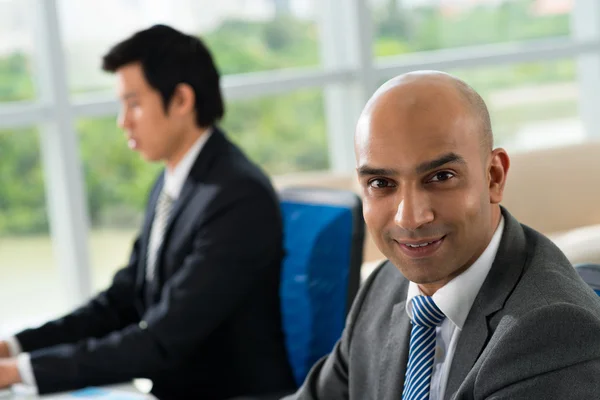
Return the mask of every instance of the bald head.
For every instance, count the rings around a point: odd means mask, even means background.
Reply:
[[[490,151],[493,146],[493,136],[489,114],[486,104],[479,94],[470,86],[462,80],[446,73],[435,71],[418,71],[401,75],[391,79],[382,85],[373,95],[367,103],[362,113],[361,118],[369,119],[377,108],[383,105],[397,107],[398,113],[411,109],[423,111],[423,116],[429,118],[439,118],[441,113],[455,112],[457,116],[471,120],[474,125],[474,130],[478,135],[484,150]]]
[[[467,109],[471,110],[472,117],[479,122],[479,131],[484,149],[492,150],[493,146],[493,135],[489,113],[487,106],[481,96],[470,86],[464,81],[454,77],[447,75],[458,91],[463,96]]]

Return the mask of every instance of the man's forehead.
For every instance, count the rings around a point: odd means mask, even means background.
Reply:
[[[119,97],[123,99],[127,99],[142,96],[147,90],[147,88],[142,81],[132,79],[122,78],[118,78],[117,81],[116,90]]]
[[[388,105],[380,108],[376,106],[369,111],[362,114],[358,121],[355,137],[356,147],[390,147],[408,149],[412,151],[421,147],[450,147],[454,148],[464,145],[470,146],[470,142],[480,143],[479,124],[470,113],[459,103],[445,102],[448,104],[437,104],[433,103],[431,107],[425,105],[404,107],[396,104]]]
[[[388,120],[376,119],[369,115],[364,115],[358,120],[355,138],[356,147],[373,147],[388,146],[405,148],[430,147],[457,147],[473,139],[477,140],[474,134],[475,125],[460,116],[450,117],[446,119],[419,119],[402,121],[396,117],[392,117]]]
[[[118,86],[130,87],[134,87],[143,86],[145,82],[144,74],[140,65],[135,63],[131,63],[133,64],[128,64],[118,69],[115,74],[117,79]]]
[[[466,131],[446,132],[442,129],[437,131],[433,130],[420,132],[404,133],[396,131],[391,127],[383,132],[373,133],[377,129],[385,129],[372,127],[367,121],[360,121],[356,136],[355,146],[357,166],[365,165],[414,171],[422,163],[436,159],[450,153],[459,154],[464,159],[471,158],[472,153],[481,151],[476,136]]]
[[[434,158],[439,155],[451,152],[462,153],[470,147],[455,137],[447,136],[446,137],[436,138],[432,137],[426,138],[419,138],[418,143],[414,140],[408,141],[391,141],[379,140],[372,138],[362,141],[357,141],[355,147],[357,158],[367,161],[386,160],[405,160],[409,162],[417,163],[424,160]]]

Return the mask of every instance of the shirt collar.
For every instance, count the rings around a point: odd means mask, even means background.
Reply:
[[[189,173],[200,152],[208,140],[212,133],[212,129],[209,128],[197,139],[174,169],[172,170],[166,169],[165,174],[164,189],[171,199],[176,200],[179,196]]]
[[[503,233],[504,225],[504,218],[502,215],[500,222],[490,242],[487,247],[477,260],[466,270],[436,291],[432,297],[435,303],[450,321],[461,330],[474,301],[482,285],[490,270],[497,253]],[[422,295],[416,283],[410,281],[407,295],[406,312],[412,320],[412,299],[418,295]]]

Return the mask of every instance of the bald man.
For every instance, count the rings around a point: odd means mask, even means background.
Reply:
[[[428,71],[397,76],[380,87],[366,105],[354,135],[358,177],[364,193],[364,217],[374,241],[388,259],[370,277],[357,295],[341,339],[329,356],[316,363],[302,387],[291,399],[354,399],[358,400],[467,399],[600,399],[600,301],[579,277],[563,254],[545,236],[521,224],[500,206],[510,162],[505,149],[494,149],[489,114],[481,97],[464,82],[444,73]],[[552,176],[542,177],[534,184],[552,184]]]

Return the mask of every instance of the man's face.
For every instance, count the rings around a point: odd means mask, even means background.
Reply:
[[[409,95],[384,94],[369,112],[363,114],[358,126],[355,145],[359,178],[364,194],[364,215],[369,231],[380,250],[398,267],[405,277],[416,283],[436,290],[466,269],[475,261],[487,246],[495,229],[490,198],[488,160],[490,156],[482,147],[477,124],[465,109],[458,97],[441,91],[431,98],[421,99]]]
[[[131,149],[139,151],[146,160],[150,161],[167,160],[177,147],[180,134],[177,121],[166,113],[159,92],[148,84],[139,63],[131,63],[120,68],[116,71],[117,83],[117,90],[121,103],[121,109],[118,120],[119,127],[125,131],[128,139],[128,144]]]

